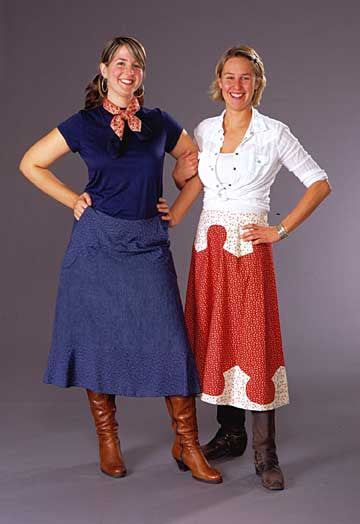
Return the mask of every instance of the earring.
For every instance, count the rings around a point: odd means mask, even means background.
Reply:
[[[107,89],[107,81],[103,76],[101,82],[101,87],[103,92],[106,93]]]
[[[98,89],[100,94],[103,98],[106,97],[107,89],[107,81],[105,77],[99,76],[98,81]]]

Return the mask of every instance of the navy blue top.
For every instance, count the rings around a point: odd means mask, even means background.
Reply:
[[[175,147],[183,128],[167,113],[158,109],[148,109],[142,106],[136,114],[142,121],[142,128],[140,132],[132,132],[126,123],[122,142],[109,125],[114,116],[101,106],[90,110],[82,110],[72,116],[57,127],[73,152],[78,152],[88,167],[89,181],[84,190],[91,195],[93,207],[109,215],[126,219],[141,219],[154,217],[158,214],[156,205],[162,193],[162,177],[165,152],[169,152]]]

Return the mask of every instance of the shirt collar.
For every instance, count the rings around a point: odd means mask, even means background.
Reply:
[[[252,115],[250,123],[245,135],[244,139],[258,132],[264,131],[268,129],[263,115],[256,109],[252,106]],[[219,135],[223,134],[223,122],[226,111],[225,108],[217,119],[216,124],[216,131]]]

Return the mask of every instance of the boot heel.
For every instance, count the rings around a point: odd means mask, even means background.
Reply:
[[[189,468],[183,461],[176,459],[175,460],[178,466],[179,470],[184,471],[188,471],[189,469]]]
[[[199,444],[197,427],[195,398],[187,396],[167,396],[166,402],[172,422],[172,426],[175,434],[175,441],[172,448],[172,457],[176,462],[180,471],[186,471],[190,470],[192,475],[195,479],[210,483],[220,483],[222,480],[221,474],[209,465],[202,453]]]

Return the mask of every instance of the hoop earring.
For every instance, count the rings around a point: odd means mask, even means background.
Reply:
[[[144,96],[145,92],[145,89],[143,85],[140,87],[142,88],[142,92],[139,94],[135,94],[134,92],[134,96],[137,98],[140,98]]]
[[[98,78],[98,82],[97,82],[100,95],[104,98],[106,97],[107,89],[107,82],[106,78],[105,78],[101,76],[101,77]]]

